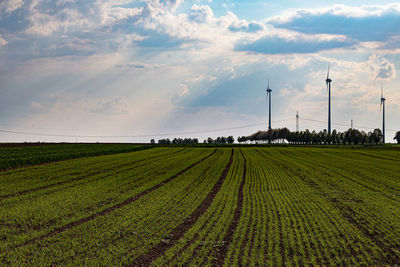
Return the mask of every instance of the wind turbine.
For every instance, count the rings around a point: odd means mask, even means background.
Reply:
[[[332,80],[329,78],[329,74],[330,64],[328,65],[328,69],[326,81],[327,89],[329,93],[329,97],[328,112],[328,132],[330,135],[331,131],[331,84]]]
[[[380,101],[381,99],[380,109],[382,109],[382,104],[383,106],[383,124],[382,128],[383,136],[383,142],[385,145],[385,100],[386,100],[383,95],[383,83],[381,86],[381,97]]]
[[[268,107],[269,105],[269,119],[268,130],[271,130],[271,95],[272,89],[270,89],[269,84],[269,77],[268,79],[268,83],[266,91],[267,91],[267,100],[269,104]]]

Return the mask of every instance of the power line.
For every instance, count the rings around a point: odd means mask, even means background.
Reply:
[[[301,117],[299,118],[303,120],[315,122],[322,123],[326,124],[328,122],[324,121],[311,119],[305,118],[301,118]],[[355,129],[356,128],[366,129],[373,130],[377,128],[364,126],[353,125]],[[348,124],[340,123],[332,123],[332,124],[340,126],[344,126],[349,127],[349,125]],[[390,130],[386,129],[386,131],[397,132],[396,130]]]
[[[252,127],[257,126],[264,125],[264,123],[259,123],[261,124],[254,124],[235,127],[224,128],[214,129],[199,131],[186,132],[168,133],[153,134],[133,135],[79,135],[57,134],[40,133],[26,132],[18,131],[4,130],[0,130],[0,132],[17,134],[30,135],[39,136],[56,137],[60,137],[83,138],[129,138],[152,137],[165,136],[178,135],[195,134],[221,131]]]
[[[81,135],[59,134],[55,134],[35,132],[17,131],[0,129],[0,132],[26,135],[39,136],[53,137],[86,138],[139,138],[152,137],[167,136],[171,136],[176,135],[174,136],[193,134],[197,134],[214,132],[230,130],[248,128],[258,126],[262,126],[266,123],[262,122],[263,123],[258,123],[238,126],[232,127],[223,128],[211,129],[196,131],[179,132],[171,133],[148,134],[134,135]],[[299,117],[302,120],[309,121],[326,124],[326,121],[312,119]],[[288,121],[293,119],[291,118],[287,118],[279,120],[273,121],[274,123]],[[353,126],[357,128],[370,129],[376,129],[372,127],[359,126]],[[335,125],[344,126],[348,127],[348,124],[338,123],[331,123]],[[387,131],[396,132],[396,130],[385,130]]]
[[[38,136],[57,137],[83,138],[140,138],[147,137],[170,136],[174,135],[179,136],[179,135],[196,134],[223,131],[236,129],[247,128],[264,125],[264,123],[257,123],[255,124],[251,124],[225,128],[210,129],[197,131],[180,132],[170,133],[151,134],[133,135],[81,135],[59,134],[42,133],[36,132],[32,132],[20,131],[8,130],[0,129],[0,132],[17,134],[28,135]],[[290,118],[283,119],[274,121],[273,123],[287,121],[292,119]]]

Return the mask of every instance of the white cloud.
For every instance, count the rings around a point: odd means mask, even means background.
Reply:
[[[207,5],[193,5],[190,12],[189,18],[194,21],[200,23],[208,23],[214,18],[214,14],[211,8]]]
[[[43,108],[43,104],[39,103],[41,102],[35,101],[31,101],[31,107],[34,109],[39,110]]]
[[[181,85],[180,83],[181,91],[179,92],[179,96],[183,96],[188,94],[189,93],[189,89],[187,85],[183,83]]]
[[[255,40],[244,38],[244,40],[236,46],[236,49],[240,51],[247,51],[266,54],[281,54],[312,53],[339,48],[352,48],[357,42],[341,35],[317,34],[305,34],[292,31],[271,29],[266,34]]]
[[[372,55],[371,55],[368,61],[372,74],[375,79],[382,80],[390,80],[395,78],[396,76],[396,72],[395,65],[387,60],[386,58],[374,54]]]
[[[5,39],[4,40],[0,34],[0,36],[0,46],[2,46],[8,44],[8,43]]]
[[[324,15],[329,14],[336,16],[340,16],[358,18],[373,16],[377,17],[382,16],[388,13],[396,13],[400,12],[400,4],[376,5],[349,6],[341,4],[334,4],[333,6],[321,8],[311,9],[313,8],[305,9],[298,9],[293,11],[287,11],[282,14],[269,18],[267,22],[275,24],[282,24],[290,22],[303,17],[312,16]]]
[[[90,21],[81,13],[75,9],[66,8],[59,11],[55,15],[43,13],[37,9],[33,5],[32,12],[28,19],[30,20],[30,26],[26,29],[26,33],[31,34],[44,36],[48,36],[58,31],[65,32],[78,28],[83,29],[90,26]]]
[[[23,0],[3,0],[2,4],[1,2],[0,5],[0,14],[3,12],[7,13],[11,13],[17,10],[23,6],[24,2]]]
[[[333,34],[341,34],[362,41],[385,41],[393,36],[400,35],[400,31],[398,24],[400,13],[400,4],[376,5],[366,5],[355,7],[336,4],[330,7],[315,9],[300,9],[292,11],[267,19],[267,22],[277,27],[294,30],[305,33],[314,34],[322,33]]]
[[[218,127],[222,123],[226,127],[247,124],[246,115],[253,120],[265,120],[265,87],[267,72],[273,74],[274,106],[276,119],[292,116],[298,108],[303,116],[323,118],[326,110],[326,90],[324,81],[328,62],[332,62],[333,93],[335,116],[347,121],[349,110],[362,111],[369,115],[379,109],[379,86],[375,80],[377,76],[388,81],[388,103],[398,105],[400,98],[393,85],[398,82],[395,66],[397,56],[388,52],[400,48],[397,36],[392,36],[390,46],[385,41],[358,42],[346,34],[313,32],[309,33],[244,19],[231,12],[221,16],[203,1],[194,1],[198,4],[188,8],[179,1],[148,0],[138,5],[130,0],[104,1],[98,0],[95,4],[76,0],[59,0],[53,5],[59,8],[45,7],[47,1],[33,0],[26,11],[26,18],[31,24],[20,28],[18,39],[9,32],[0,37],[0,44],[11,44],[1,48],[1,56],[26,49],[29,59],[21,59],[12,66],[8,64],[11,60],[0,58],[1,78],[8,76],[5,87],[9,94],[1,99],[0,111],[8,109],[17,113],[19,126],[31,120],[57,128],[68,127],[85,128],[88,123],[117,131],[129,124],[168,130],[184,129],[203,130],[206,124],[213,120]],[[238,42],[252,44],[258,40],[264,40],[262,53],[271,48],[270,44],[279,41],[274,54],[240,52],[233,49]],[[346,17],[343,7],[338,7],[333,13]],[[242,134],[249,134],[250,129],[244,129]],[[1,119],[8,117],[0,112]],[[17,46],[12,50],[15,39]],[[7,101],[13,97],[17,100]],[[20,80],[22,74],[25,81]]]

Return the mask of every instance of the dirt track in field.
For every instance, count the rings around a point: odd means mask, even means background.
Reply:
[[[146,253],[138,257],[134,262],[129,265],[134,266],[148,266],[155,260],[162,255],[165,251],[174,246],[177,241],[184,235],[209,208],[220,189],[231,167],[233,160],[234,150],[232,149],[231,155],[229,161],[225,167],[219,179],[208,194],[203,200],[193,213],[186,218],[182,223],[172,230],[170,234],[171,238],[171,242],[167,243],[160,242],[156,246]]]
[[[213,262],[213,266],[221,266],[224,264],[225,258],[227,254],[229,246],[233,240],[233,236],[239,223],[240,218],[242,213],[243,205],[243,191],[246,178],[246,172],[247,170],[246,165],[247,161],[243,154],[241,150],[240,151],[241,155],[244,160],[244,165],[242,179],[239,188],[236,211],[235,210],[233,219],[223,239],[223,245],[216,256],[216,257]]]
[[[17,248],[26,246],[35,243],[66,231],[83,224],[94,219],[105,215],[115,210],[123,207],[136,201],[142,197],[159,188],[163,185],[171,181],[189,170],[203,161],[209,158],[216,153],[217,149],[216,148],[213,152],[202,159],[194,163],[183,170],[172,176],[160,183],[142,192],[137,195],[127,199],[120,203],[105,209],[88,217],[72,222],[62,227],[56,229],[46,234],[27,241],[20,245],[15,248]]]
[[[73,178],[65,181],[62,181],[55,183],[43,186],[25,190],[5,195],[0,196],[0,200],[6,199],[31,193],[50,188],[70,183],[88,178],[88,177],[103,173],[109,171],[117,169],[137,163],[145,161],[147,161],[172,155],[180,152],[184,150],[185,149],[180,149],[182,150],[174,151],[173,153],[169,153],[164,155],[160,155],[127,163],[111,167],[111,168],[104,169],[91,173],[91,174]],[[127,169],[129,170],[140,167],[144,166],[151,163],[145,163],[145,164],[137,166],[133,167],[135,168]],[[121,172],[128,171],[127,170],[123,170],[113,173],[116,174]],[[33,165],[35,166],[44,165],[44,164],[40,164],[38,165]],[[45,163],[45,164],[49,164],[50,163]],[[50,162],[53,163],[55,162]],[[103,178],[105,177],[100,177]]]

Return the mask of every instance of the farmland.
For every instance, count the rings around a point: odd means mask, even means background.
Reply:
[[[87,157],[92,156],[113,154],[136,151],[150,148],[152,147],[146,145],[124,144],[53,144],[27,143],[25,144],[0,144],[0,171],[30,165],[45,163],[69,159]]]
[[[396,147],[369,148],[321,147],[236,147],[159,147],[138,151],[80,158],[0,172],[0,265],[129,265],[134,266],[163,265],[215,265],[219,266],[246,265],[400,265],[400,150]]]

